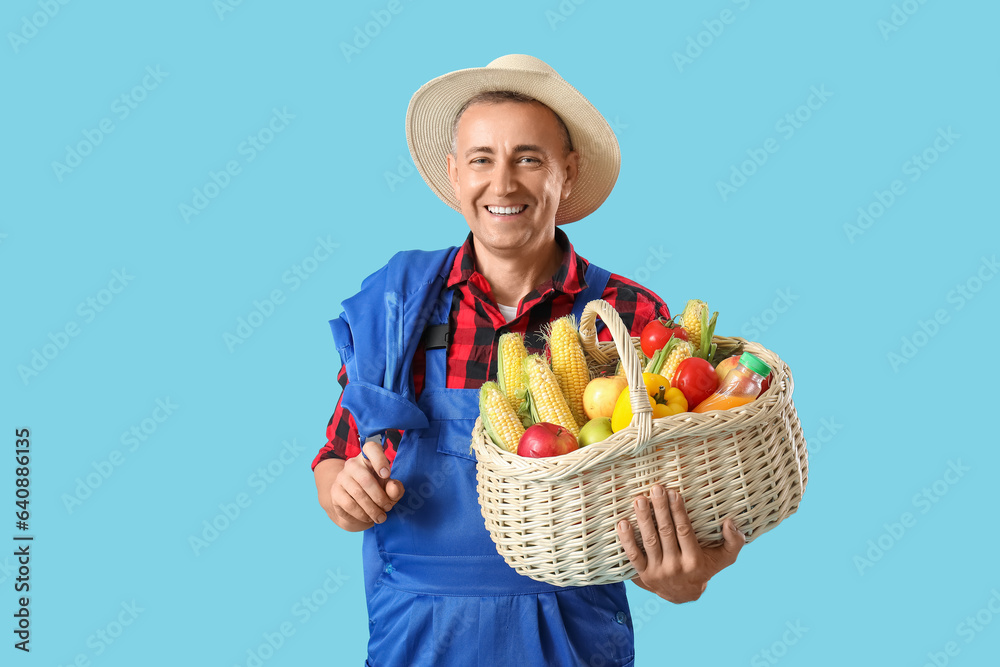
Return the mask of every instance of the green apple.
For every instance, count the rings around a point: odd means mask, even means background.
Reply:
[[[578,438],[579,447],[581,447],[602,441],[614,434],[611,427],[611,419],[608,417],[599,417],[590,420],[581,428]]]

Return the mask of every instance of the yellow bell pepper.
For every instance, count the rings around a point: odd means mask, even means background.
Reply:
[[[688,407],[686,398],[679,389],[671,387],[669,381],[661,375],[650,373],[643,373],[643,380],[653,409],[652,418],[659,418],[681,413],[687,411]],[[616,432],[627,427],[632,418],[632,413],[628,387],[618,397],[613,413],[611,423],[612,431]]]

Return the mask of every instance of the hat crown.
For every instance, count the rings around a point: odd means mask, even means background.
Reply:
[[[552,75],[561,78],[553,68],[543,61],[533,56],[522,54],[508,54],[495,59],[486,66],[489,68],[519,70],[529,71]]]
[[[488,91],[513,91],[539,101],[549,107],[566,125],[579,158],[579,171],[577,181],[569,196],[558,205],[554,223],[560,225],[582,219],[597,209],[610,194],[618,177],[621,158],[617,138],[607,121],[585,97],[542,60],[526,54],[507,54],[497,58],[484,67],[462,69],[442,75],[421,86],[411,98],[406,117],[407,143],[416,168],[433,192],[450,207],[461,212],[461,203],[455,194],[447,169],[447,157],[452,149],[452,134],[456,115],[475,95]]]

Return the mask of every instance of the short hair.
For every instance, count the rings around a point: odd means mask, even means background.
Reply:
[[[569,131],[563,120],[549,107],[536,99],[524,94],[507,90],[496,90],[479,93],[468,100],[457,113],[452,123],[452,155],[457,156],[457,131],[460,118],[468,108],[476,104],[496,104],[508,102],[519,103],[538,103],[550,109],[558,122],[564,145],[564,155],[568,155],[573,149]]]

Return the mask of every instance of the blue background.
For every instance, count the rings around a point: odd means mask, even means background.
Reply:
[[[367,633],[358,535],[337,530],[318,506],[310,465],[338,396],[336,354],[327,323],[364,278],[398,250],[459,244],[468,232],[464,220],[435,197],[411,167],[402,124],[410,95],[430,78],[514,52],[540,56],[586,96],[616,127],[624,160],[618,186],[599,212],[565,229],[581,255],[648,285],[676,309],[698,297],[720,312],[718,333],[750,337],[779,353],[795,372],[795,400],[810,448],[810,481],[800,512],[743,551],[737,564],[716,577],[700,601],[675,607],[629,584],[637,638],[637,664],[802,665],[993,664],[1000,645],[1000,595],[995,480],[1000,454],[990,415],[998,399],[989,345],[998,322],[996,183],[999,5],[985,2],[675,2],[614,7],[608,2],[421,3],[404,0],[394,15],[382,0],[350,3],[214,3],[97,3],[15,0],[0,12],[4,116],[0,272],[3,314],[2,433],[9,453],[15,427],[31,428],[32,652],[12,649],[13,558],[0,556],[3,664],[69,665],[81,655],[95,665],[240,665],[283,625],[293,631],[264,665],[362,664]],[[238,345],[224,338],[276,289],[283,301]],[[196,216],[181,212],[230,160],[240,168]],[[2,456],[3,543],[13,534],[14,461]],[[74,169],[55,169],[105,118],[114,127]],[[905,190],[864,229],[848,227],[884,193],[897,179]],[[270,124],[276,110],[293,116],[254,157],[243,143]],[[339,245],[305,280],[291,278],[321,241]],[[372,11],[392,19],[349,57],[341,49],[373,20]],[[761,166],[740,166],[770,138],[778,147]],[[719,187],[737,168],[755,172],[724,198]],[[190,543],[212,520],[227,527],[200,548]],[[120,618],[133,621],[110,644],[97,638]],[[780,120],[798,111],[802,120],[792,133]],[[914,173],[912,159],[925,153],[933,163]],[[830,96],[805,108],[814,86]],[[145,422],[145,441],[122,439]],[[176,406],[160,423],[158,399]],[[307,616],[301,599],[323,600]]]

